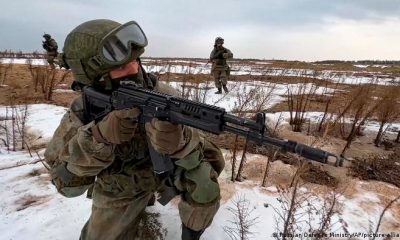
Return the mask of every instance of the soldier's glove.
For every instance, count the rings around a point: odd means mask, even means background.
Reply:
[[[224,59],[223,55],[225,51],[226,50],[220,50],[217,55],[217,58],[220,59]]]
[[[116,110],[111,112],[103,119],[91,128],[93,136],[96,141],[109,144],[120,144],[124,142],[130,141],[133,137],[136,129],[138,125],[138,118],[141,113],[137,107],[132,109],[120,110]]]
[[[90,176],[80,177],[70,172],[67,168],[67,164],[65,162],[61,162],[55,166],[50,170],[50,174],[52,179],[52,183],[57,187],[58,192],[67,197],[74,197],[78,196],[82,194],[89,188],[91,184],[93,184],[95,180],[95,176]]]
[[[184,136],[184,127],[178,124],[174,124],[166,121],[161,121],[157,119],[152,119],[151,123],[146,123],[145,127],[146,129],[146,133],[149,138],[152,145],[157,152],[164,154],[172,154],[177,152],[185,147],[187,141]]]

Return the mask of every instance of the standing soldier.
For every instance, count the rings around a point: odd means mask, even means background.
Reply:
[[[214,47],[210,55],[210,61],[212,62],[212,66],[211,73],[214,77],[215,85],[218,90],[215,94],[221,94],[222,92],[222,87],[227,94],[228,92],[227,83],[229,75],[230,75],[230,68],[225,59],[229,59],[234,57],[231,51],[223,46],[224,42],[224,39],[220,37],[216,37]]]
[[[54,69],[55,68],[54,61],[57,57],[58,53],[58,47],[57,43],[51,36],[51,35],[46,33],[46,34],[43,35],[43,38],[46,40],[41,42],[43,47],[46,51],[46,55],[45,57],[52,69]]]
[[[217,178],[224,166],[224,160],[221,151],[198,131],[186,126],[159,120],[155,118],[149,123],[141,124],[141,110],[137,108],[110,111],[102,120],[88,121],[83,104],[83,95],[72,101],[70,108],[64,116],[45,152],[46,162],[50,165],[52,181],[60,193],[67,197],[74,197],[82,194],[88,189],[92,189],[93,202],[91,215],[81,232],[80,240],[101,240],[136,239],[141,214],[152,199],[156,191],[163,195],[169,183],[180,193],[179,213],[182,223],[182,240],[198,240],[204,231],[211,223],[219,207],[220,197],[220,190]],[[177,94],[174,89],[160,82],[154,75],[146,73],[139,58],[147,45],[147,38],[138,23],[131,21],[122,25],[114,21],[103,19],[99,19],[82,23],[69,33],[65,41],[63,51],[60,55],[64,66],[71,69],[75,79],[77,90],[82,86],[91,86],[97,90],[109,94],[123,81],[167,94]],[[150,145],[159,153],[169,155],[175,166],[173,184],[165,181],[165,173],[154,173],[149,149]]]

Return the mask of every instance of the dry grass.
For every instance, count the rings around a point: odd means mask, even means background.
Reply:
[[[21,64],[14,64],[7,78],[4,83],[6,86],[0,87],[0,105],[10,105],[10,96],[15,96],[15,104],[22,104],[26,103],[30,104],[37,103],[42,103],[46,102],[64,106],[68,106],[74,97],[79,94],[68,92],[64,92],[60,93],[56,92],[54,93],[52,101],[45,101],[44,98],[43,93],[34,91],[35,84],[33,79],[29,70],[29,65]],[[65,80],[64,84],[70,85],[73,80],[72,74],[69,74]],[[57,74],[61,75],[64,70],[57,69]]]
[[[389,183],[394,185],[400,188],[400,147],[397,147],[393,153],[386,157],[375,156],[368,159],[358,159],[354,161],[351,167],[352,172],[351,172],[354,177],[357,177],[363,180],[375,180]]]
[[[164,227],[163,229],[161,222],[159,220],[160,213],[153,213],[145,211],[140,215],[141,221],[137,230],[137,237],[138,239],[149,240],[154,240],[156,239],[160,240],[164,240],[166,235],[167,231]]]

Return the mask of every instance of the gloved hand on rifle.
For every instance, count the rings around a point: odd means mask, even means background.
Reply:
[[[46,42],[42,42],[42,47],[46,50],[48,50],[48,44]]]
[[[149,138],[152,145],[156,151],[163,154],[167,154],[171,155],[171,154],[175,153],[184,148],[187,142],[184,135],[184,127],[178,124],[174,124],[167,121],[161,121],[157,119],[153,119],[150,123],[146,123],[146,133]]]
[[[225,50],[223,49],[221,50],[219,50],[216,54],[217,57],[215,58],[220,59],[224,59],[224,56],[223,56],[225,52]]]
[[[141,113],[137,107],[132,109],[120,110],[116,110],[111,112],[103,119],[91,128],[93,136],[96,140],[96,141],[109,144],[119,144],[130,141],[133,137],[136,129],[138,125],[138,118]]]

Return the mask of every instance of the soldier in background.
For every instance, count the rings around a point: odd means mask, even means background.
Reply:
[[[226,61],[228,59],[233,58],[233,55],[231,51],[223,46],[224,42],[224,39],[220,37],[216,37],[214,47],[210,55],[210,61],[212,62],[212,66],[211,73],[214,77],[215,85],[218,90],[215,94],[221,94],[222,92],[222,87],[227,94],[228,92],[227,83],[229,75],[230,75],[230,68]]]
[[[46,34],[43,35],[43,38],[46,40],[41,42],[43,47],[46,51],[46,55],[45,57],[47,61],[53,70],[55,67],[55,65],[54,64],[58,54],[58,47],[57,43],[51,36],[51,35],[46,33]]]
[[[182,223],[182,240],[198,240],[204,231],[211,223],[219,207],[220,197],[220,189],[217,179],[224,167],[224,158],[219,148],[207,139],[197,130],[183,125],[171,123],[154,118],[150,123],[142,124],[140,120],[141,111],[137,108],[111,111],[100,121],[89,121],[84,111],[83,97],[79,96],[72,103],[70,108],[64,116],[45,152],[45,160],[51,167],[52,181],[60,193],[67,197],[77,197],[90,188],[93,202],[91,215],[81,232],[80,240],[105,240],[136,239],[141,214],[151,202],[155,192],[162,194],[168,187],[163,173],[154,173],[149,150],[149,143],[159,153],[169,155],[175,165],[173,185],[180,194],[179,213]],[[173,95],[177,94],[173,88],[159,81],[154,75],[146,73],[139,59],[147,45],[147,38],[138,24],[133,21],[121,24],[104,18],[83,23],[69,33],[64,43],[63,51],[59,57],[65,67],[71,69],[77,84],[94,87],[99,91],[110,94],[123,81],[132,83],[147,89]]]

